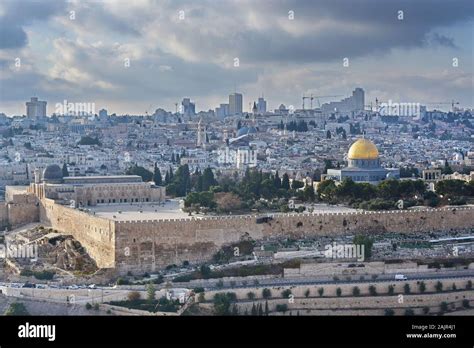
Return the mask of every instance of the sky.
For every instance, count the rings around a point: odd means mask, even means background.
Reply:
[[[172,111],[186,96],[195,102],[197,110],[208,110],[228,101],[228,95],[236,91],[244,94],[244,111],[260,96],[264,96],[271,111],[282,103],[300,109],[303,95],[326,96],[340,95],[349,96],[355,87],[363,87],[366,93],[366,104],[375,103],[375,98],[381,101],[430,103],[427,108],[449,108],[451,100],[459,101],[461,107],[474,107],[473,70],[474,1],[470,0],[311,0],[160,0],[100,0],[90,1],[68,0],[0,0],[0,111],[10,115],[25,115],[25,103],[32,95],[48,102],[48,114],[54,113],[56,102],[94,103],[96,110],[106,108],[110,114],[149,114],[159,107]],[[320,103],[338,100],[342,97],[320,98]]]

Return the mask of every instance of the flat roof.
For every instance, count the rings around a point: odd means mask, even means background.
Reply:
[[[157,202],[141,202],[112,204],[101,204],[94,206],[88,206],[87,209],[88,209],[97,216],[116,221],[127,221],[132,220],[136,221],[145,220],[184,219],[199,218],[205,217],[203,215],[195,214],[195,213],[191,216],[187,213],[182,211],[179,207],[179,200],[170,200],[160,204]]]

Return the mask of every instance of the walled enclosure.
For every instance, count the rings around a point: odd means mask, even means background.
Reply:
[[[255,216],[211,217],[203,219],[193,219],[150,221],[118,221],[115,226],[116,242],[115,257],[117,269],[121,272],[130,271],[134,273],[157,270],[171,264],[179,264],[185,261],[202,261],[207,260],[224,245],[236,242],[248,238],[255,239],[275,239],[285,237],[302,238],[319,236],[353,234],[359,233],[370,234],[389,232],[411,233],[470,229],[474,227],[474,209],[470,207],[464,208],[446,208],[417,211],[394,211],[354,213],[304,214],[275,214],[273,219],[265,223],[257,224]]]
[[[464,207],[401,211],[328,213],[320,214],[284,214],[266,215],[273,217],[268,222],[257,223],[256,216],[231,216],[162,220],[120,221],[111,220],[55,203],[53,199],[42,198],[39,202],[9,203],[7,209],[0,210],[0,215],[8,215],[9,224],[13,227],[30,222],[40,221],[63,233],[71,235],[83,245],[100,268],[114,268],[120,273],[132,272],[136,274],[155,271],[172,264],[180,264],[184,261],[196,262],[209,260],[223,245],[237,242],[243,239],[275,239],[287,237],[298,238],[309,238],[317,236],[390,233],[405,233],[459,230],[469,230],[474,228],[474,207]]]

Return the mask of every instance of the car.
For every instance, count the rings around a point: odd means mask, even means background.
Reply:
[[[96,285],[94,284],[92,284],[87,287],[91,289],[96,289]]]
[[[395,280],[400,281],[409,279],[404,275],[402,274],[396,274],[395,276]]]
[[[68,285],[68,289],[74,290],[79,289],[79,286],[78,286],[74,284],[69,286]]]
[[[36,288],[41,289],[45,289],[46,287],[46,285],[44,284],[36,284]]]
[[[23,288],[35,288],[36,286],[35,284],[29,283],[27,282],[23,284],[22,287]]]

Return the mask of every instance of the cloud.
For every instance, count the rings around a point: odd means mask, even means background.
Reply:
[[[24,27],[36,21],[46,21],[54,15],[65,9],[65,3],[53,0],[35,1],[26,1],[4,0],[0,4],[0,49],[8,49],[24,47],[28,42],[26,33]]]
[[[359,85],[391,96],[406,89],[424,96],[432,91],[436,96],[446,94],[448,84],[463,96],[469,91],[468,83],[472,76],[472,67],[469,63],[462,36],[445,29],[474,20],[473,0],[443,1],[439,0],[397,1],[363,0],[353,1],[345,0],[317,1],[279,0],[265,1],[235,0],[85,1],[20,1],[6,0],[0,4],[0,65],[2,90],[0,96],[3,101],[22,100],[34,94],[53,99],[108,100],[110,105],[139,105],[152,103],[173,109],[179,98],[186,96],[196,99],[199,107],[210,108],[216,100],[226,101],[228,93],[237,88],[245,94],[246,102],[263,92],[278,106],[280,102],[300,106],[301,93],[328,94],[342,94]],[[436,76],[440,70],[434,59],[426,59],[435,49],[440,60],[454,51],[463,63],[458,75],[446,77],[448,83],[433,87],[426,74]],[[12,70],[12,57],[22,57],[24,63],[20,71]],[[425,71],[409,74],[402,70],[418,64]],[[350,58],[351,69],[342,69],[343,57]],[[44,42],[29,42],[32,38],[31,31],[38,37],[45,38]],[[420,52],[406,61],[402,60],[409,52]],[[234,67],[234,58],[239,58],[240,67]],[[294,11],[294,20],[289,19],[288,11]],[[126,59],[130,59],[130,68],[123,66]],[[398,11],[403,11],[403,20],[398,20]],[[75,11],[75,20],[69,18],[70,11]],[[413,76],[402,81],[396,76]]]

